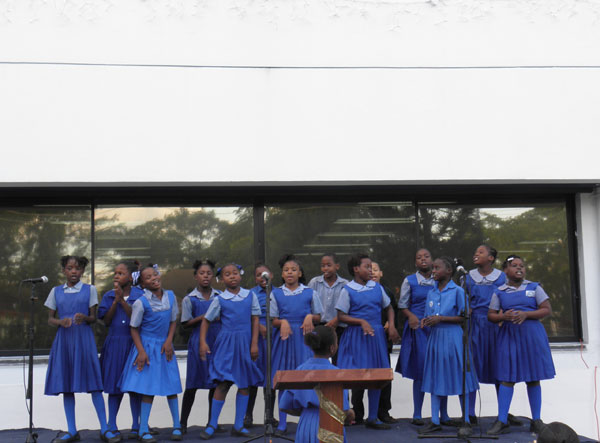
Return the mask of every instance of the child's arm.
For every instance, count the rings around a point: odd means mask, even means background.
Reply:
[[[303,330],[303,335],[305,335],[313,331],[314,329],[314,325],[319,323],[320,321],[321,315],[319,314],[307,314],[305,318],[301,327]]]
[[[171,361],[174,353],[173,343],[173,339],[176,327],[176,321],[170,321],[169,329],[167,337],[161,348],[161,354],[164,353],[167,359],[167,361]]]
[[[292,336],[292,331],[288,321],[285,319],[281,319],[277,317],[272,319],[273,327],[281,329],[280,330],[280,337],[283,341],[284,340],[288,339],[291,334]]]
[[[86,315],[82,313],[75,313],[74,318],[75,324],[81,324],[85,322],[89,324],[95,323],[96,319],[96,306],[93,306],[89,308],[89,315]]]
[[[132,310],[131,306],[124,298],[124,294],[122,288],[116,283],[114,286],[115,297],[110,307],[106,312],[102,318],[103,323],[107,326],[110,326],[119,305],[122,307],[128,317],[131,317]]]
[[[408,324],[411,329],[415,329],[419,328],[420,323],[418,317],[414,314],[407,308],[403,308],[405,309],[401,309],[401,311],[407,318]]]
[[[387,313],[388,321],[387,319],[388,327],[388,336],[389,340],[396,344],[400,338],[398,332],[395,326],[395,313],[390,303],[387,308]]]
[[[259,352],[258,345],[258,334],[259,316],[255,315],[251,315],[252,331],[252,336],[251,347],[250,351],[252,360],[255,361],[258,357]]]
[[[136,348],[138,352],[138,356],[136,358],[134,362],[134,366],[136,366],[138,371],[142,371],[145,365],[150,365],[149,359],[142,344],[141,339],[138,327],[130,327],[132,339]]]
[[[206,360],[206,355],[212,352],[206,342],[206,338],[210,323],[206,318],[203,318],[202,323],[200,327],[200,336],[199,340],[200,344],[199,347],[199,353],[201,360]]]
[[[338,310],[338,318],[339,322],[348,324],[349,325],[356,325],[361,326],[365,335],[369,335],[374,336],[374,331],[372,327],[369,322],[363,319],[352,317],[342,311]]]
[[[545,300],[539,305],[537,310],[531,311],[518,311],[512,310],[512,317],[511,321],[516,324],[522,324],[526,319],[530,319],[541,320],[547,316],[551,315],[551,306],[549,300]]]
[[[421,323],[422,327],[426,326],[432,326],[436,325],[440,323],[462,323],[465,317],[459,316],[448,316],[434,315],[422,319]]]
[[[71,318],[67,318],[61,319],[55,317],[56,311],[51,309],[52,310],[49,310],[48,320],[48,324],[51,326],[61,327],[66,328],[70,327],[72,323],[72,319]]]

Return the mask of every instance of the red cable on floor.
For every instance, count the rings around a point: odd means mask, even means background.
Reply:
[[[583,347],[584,347],[582,339],[580,339],[580,356],[585,365],[588,370],[589,368],[589,367],[585,360],[584,361],[583,354]]]

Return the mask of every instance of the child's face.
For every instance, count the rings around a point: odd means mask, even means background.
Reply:
[[[212,268],[208,265],[201,265],[198,269],[194,275],[194,278],[198,284],[198,286],[202,288],[206,288],[210,287],[213,276],[213,272]]]
[[[81,267],[74,259],[70,259],[67,263],[63,269],[63,273],[67,279],[67,283],[69,286],[73,286],[79,282],[83,274],[85,268]]]
[[[296,262],[292,261],[287,261],[284,265],[282,269],[282,277],[286,285],[293,285],[297,284],[302,274],[300,267]]]
[[[126,264],[120,264],[115,267],[114,274],[113,282],[117,284],[123,288],[132,282],[132,277],[127,268]]]
[[[368,281],[372,279],[372,264],[371,260],[367,258],[363,258],[359,266],[355,266],[353,269],[356,277],[363,281]]]
[[[524,279],[526,274],[525,264],[520,258],[516,258],[511,261],[508,264],[504,271],[505,271],[507,278],[514,281],[520,281]]]
[[[142,287],[151,291],[155,291],[161,289],[161,280],[160,276],[156,270],[152,268],[147,268],[142,271],[140,278]]]
[[[477,248],[474,254],[473,258],[473,262],[475,266],[479,267],[483,267],[489,263],[493,263],[494,258],[489,252],[488,248],[482,245]]]
[[[337,273],[339,269],[339,264],[336,264],[331,256],[324,256],[321,260],[320,269],[324,277],[328,279],[334,277]]]
[[[372,262],[372,280],[378,283],[379,283],[382,277],[383,277],[383,273],[380,268],[377,262]]]
[[[432,264],[433,264],[431,255],[428,250],[422,249],[417,252],[415,260],[415,264],[418,269],[422,271],[426,272],[432,269]]]
[[[242,277],[238,268],[233,265],[229,265],[222,269],[221,273],[221,277],[225,285],[229,289],[235,289],[240,286]]]
[[[264,266],[259,266],[255,271],[255,283],[263,288],[266,288],[267,284],[267,282],[262,278],[262,274],[266,271],[269,275],[269,279],[272,279],[272,275],[270,271]]]
[[[432,275],[434,279],[439,282],[450,278],[452,272],[444,261],[437,258],[433,263],[433,270]]]

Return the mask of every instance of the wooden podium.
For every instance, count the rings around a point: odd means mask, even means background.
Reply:
[[[375,389],[381,389],[393,380],[393,372],[391,368],[381,369],[344,369],[322,370],[299,370],[277,371],[274,378],[274,388],[279,390],[290,389],[315,389],[320,400],[319,423],[319,442],[326,443],[343,442],[343,429],[344,415],[341,411],[343,406],[343,390],[356,388]]]

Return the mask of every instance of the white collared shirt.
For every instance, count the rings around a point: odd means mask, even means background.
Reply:
[[[201,300],[207,301],[206,300],[200,291],[195,287],[182,301],[182,312],[180,322],[185,323],[193,318],[193,313],[191,297],[195,297]],[[209,297],[208,301],[213,301],[214,297],[220,294],[221,292],[211,287],[211,293]]]
[[[57,310],[56,302],[55,293],[55,288],[52,288],[44,304],[48,308],[52,310]],[[97,290],[94,285],[90,285],[90,293],[89,306],[90,308],[98,304],[98,295]],[[66,282],[62,287],[65,293],[76,293],[80,292],[83,286],[83,282],[79,281],[77,284],[72,287],[69,287]]]

